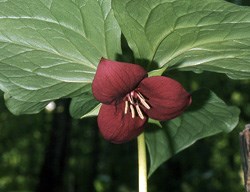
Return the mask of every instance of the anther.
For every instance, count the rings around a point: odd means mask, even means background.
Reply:
[[[125,104],[125,109],[124,113],[127,114],[128,110],[128,101],[126,99]]]
[[[145,119],[144,118],[143,114],[138,104],[135,105],[137,113],[141,119]]]
[[[150,106],[148,104],[145,100],[143,96],[138,92],[137,95],[141,103],[146,109],[150,109]]]
[[[135,110],[133,106],[134,105],[130,105],[131,115],[132,113],[132,118],[136,117],[135,116]]]
[[[141,99],[145,100],[144,96],[139,92],[136,92],[139,97],[140,95]]]

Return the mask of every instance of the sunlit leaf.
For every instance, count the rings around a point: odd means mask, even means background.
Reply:
[[[130,46],[139,62],[141,59],[150,61],[148,63],[153,65],[157,64],[160,67],[168,67],[168,69],[174,69],[191,70],[199,72],[204,70],[225,73],[232,78],[250,78],[250,8],[232,4],[222,0],[147,0],[149,1],[141,0],[113,0],[113,7],[115,15]]]
[[[187,111],[181,116],[170,121],[164,122],[161,123],[162,128],[155,124],[150,124],[151,128],[150,127],[146,133],[146,140],[151,162],[150,165],[149,176],[164,162],[168,159],[175,154],[188,147],[200,139],[206,137],[222,132],[229,132],[235,128],[238,122],[239,114],[239,109],[235,107],[228,106],[220,99],[213,93],[206,89],[202,89],[197,91],[192,94],[193,102]]]
[[[0,1],[0,85],[0,89],[8,94],[8,98],[11,98],[11,111],[17,111],[22,114],[22,108],[20,103],[32,103],[33,107],[28,112],[36,112],[40,110],[41,104],[64,97],[74,97],[82,94],[82,88],[86,85],[91,84],[98,63],[101,57],[113,59],[121,52],[120,47],[120,30],[111,10],[111,1],[91,0],[92,1],[81,0],[77,1],[65,0],[11,0],[7,1]],[[14,101],[17,101],[18,111],[15,107]],[[27,107],[24,106],[23,111],[25,113]]]

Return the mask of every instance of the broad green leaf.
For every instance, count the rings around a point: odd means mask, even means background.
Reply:
[[[181,116],[172,120],[161,123],[162,128],[156,124],[150,124],[151,128],[150,127],[146,133],[146,141],[149,152],[151,162],[150,165],[149,176],[165,161],[175,154],[188,147],[200,139],[206,137],[222,132],[229,132],[235,128],[238,122],[239,115],[240,111],[237,107],[228,106],[220,99],[213,93],[206,89],[202,89],[197,91],[192,94],[193,103],[185,113]]]
[[[230,77],[239,79],[244,78],[250,78],[250,8],[239,6],[220,0],[146,0],[113,0],[112,3],[115,15],[130,46],[139,62],[142,59],[158,65],[158,67],[168,67],[168,69],[175,69],[199,71],[205,70],[210,71],[224,73]]]
[[[120,43],[120,30],[116,20],[111,9],[111,0],[79,0],[75,1],[69,0],[11,0],[7,1],[0,1],[0,89],[6,93],[11,100],[9,107],[13,111],[22,112],[22,105],[24,113],[27,107],[22,104],[27,103],[32,103],[32,108],[28,112],[37,112],[44,103],[64,97],[75,97],[83,93],[82,88],[87,85],[91,84],[98,63],[101,57],[113,59],[121,52]],[[15,101],[17,101],[18,110],[15,107]]]

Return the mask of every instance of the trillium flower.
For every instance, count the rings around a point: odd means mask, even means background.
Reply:
[[[163,76],[158,76],[148,77],[147,72],[139,65],[127,63],[108,60],[102,58],[99,64],[93,81],[92,90],[94,97],[102,104],[97,118],[99,129],[104,138],[114,143],[121,143],[126,142],[138,136],[144,129],[148,118],[163,121],[173,119],[181,114],[191,102],[191,95],[183,88],[181,84],[174,80]]]

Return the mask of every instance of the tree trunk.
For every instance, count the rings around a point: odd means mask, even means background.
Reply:
[[[100,151],[100,145],[99,134],[97,130],[98,129],[93,129],[98,126],[97,124],[97,120],[95,120],[93,124],[93,128],[91,130],[92,134],[91,141],[92,150],[90,158],[91,159],[89,169],[88,186],[87,185],[88,191],[89,192],[95,192],[94,183],[95,180],[97,176],[98,170],[99,157]]]
[[[69,145],[70,141],[71,119],[69,112],[69,100],[62,100],[57,102],[57,106],[53,115],[51,132],[50,139],[49,143],[45,151],[44,162],[41,169],[40,174],[39,182],[37,186],[37,192],[61,192],[65,191],[63,188],[64,170],[65,172],[66,163],[68,155]]]

